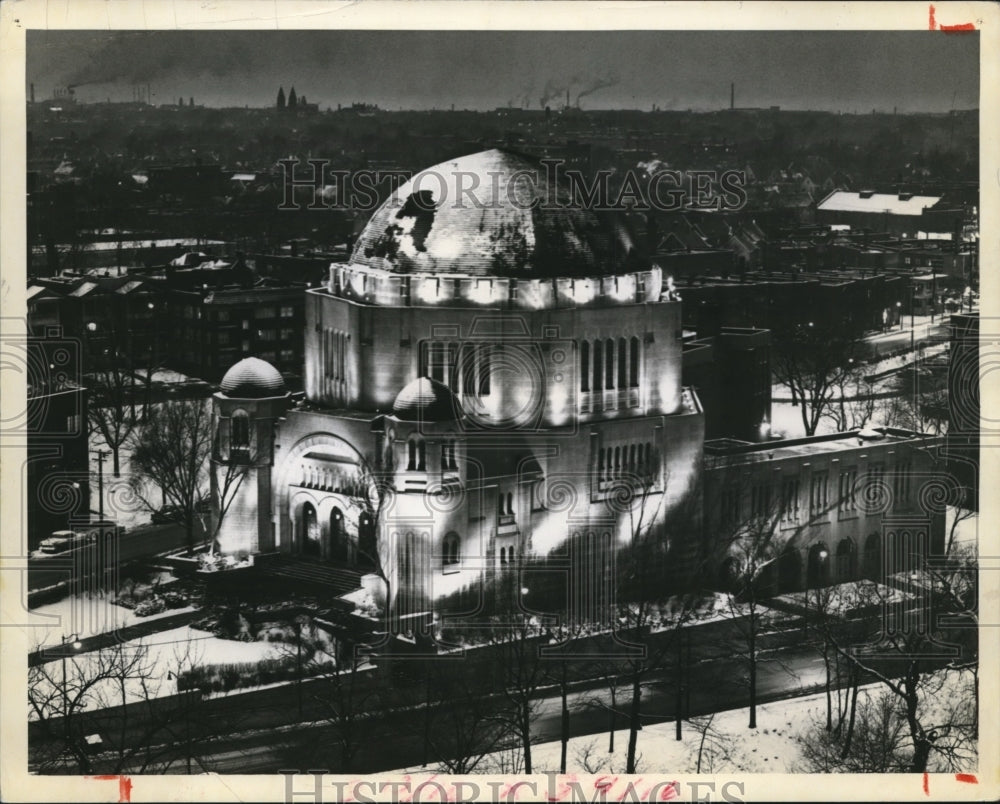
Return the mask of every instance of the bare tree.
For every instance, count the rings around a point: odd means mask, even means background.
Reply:
[[[147,423],[134,441],[131,465],[133,470],[132,484],[137,497],[152,512],[157,506],[145,496],[144,482],[148,481],[159,487],[164,498],[177,508],[180,521],[185,528],[188,553],[193,553],[195,545],[195,527],[198,520],[198,507],[205,497],[213,436],[212,417],[209,407],[204,400],[182,401],[173,400],[151,410]]]
[[[112,453],[113,477],[120,477],[120,452],[134,434],[141,431],[135,408],[134,390],[134,376],[128,362],[116,351],[113,358],[106,356],[100,368],[93,372],[90,387],[90,403],[88,407],[88,419],[93,430],[99,433]]]
[[[814,435],[821,420],[836,400],[838,389],[842,388],[854,370],[854,364],[861,356],[861,340],[847,328],[833,323],[825,324],[814,321],[792,323],[775,327],[772,333],[773,353],[773,370],[775,378],[790,390],[793,403],[800,405],[801,419],[807,436]]]

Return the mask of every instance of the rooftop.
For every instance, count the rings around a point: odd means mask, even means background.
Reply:
[[[817,205],[817,210],[824,211],[883,213],[898,215],[920,216],[924,208],[932,207],[941,200],[941,196],[930,196],[902,194],[876,193],[868,191],[856,192],[834,191]]]
[[[858,451],[891,444],[916,443],[926,445],[932,438],[924,434],[895,428],[877,427],[838,433],[793,439],[777,440],[758,443],[740,441],[733,439],[716,439],[706,441],[704,445],[705,455],[714,457],[730,459],[725,461],[727,465],[756,463],[767,460],[784,460],[824,455],[851,450]]]

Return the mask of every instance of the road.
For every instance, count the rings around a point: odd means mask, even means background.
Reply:
[[[128,530],[117,540],[117,555],[110,559],[119,566],[135,560],[161,554],[184,546],[186,539],[183,526],[176,524],[153,525],[147,524]],[[56,554],[36,553],[28,558],[28,591],[44,588],[68,580],[77,574],[92,561],[88,555],[91,548],[83,547]],[[200,526],[196,526],[195,537],[197,543],[204,536]]]
[[[262,716],[265,712],[295,713],[295,686],[266,691],[267,704],[252,714],[243,709],[242,733],[221,737],[217,735],[194,747],[198,767],[217,773],[273,773],[279,770],[325,768],[335,772],[340,731],[327,721],[307,722],[319,713],[310,709],[312,695],[306,694],[306,722],[261,728]],[[437,765],[427,754],[427,710],[417,707],[359,720],[354,737],[360,745],[351,772],[369,773]],[[758,667],[758,702],[792,697],[814,691],[825,679],[824,663],[812,647],[800,645],[764,656]],[[692,675],[692,687],[685,717],[748,706],[748,690],[744,683],[745,665],[737,658],[699,661]],[[576,689],[569,694],[571,736],[607,733],[612,719],[611,694],[606,685],[590,689]],[[676,691],[669,676],[652,676],[642,687],[642,721],[645,726],[674,719]],[[533,737],[536,742],[559,740],[561,725],[561,704],[557,690],[549,689],[539,700],[533,723]],[[630,695],[623,680],[617,691],[615,729],[627,728],[625,713]],[[449,730],[438,723],[436,735],[446,734]],[[233,716],[238,718],[239,702],[235,696]],[[105,771],[97,761],[95,771]],[[182,762],[174,770],[183,770]]]

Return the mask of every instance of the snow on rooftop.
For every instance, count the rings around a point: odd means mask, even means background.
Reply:
[[[919,216],[924,208],[932,207],[941,200],[940,196],[913,195],[908,197],[904,194],[902,198],[896,194],[881,193],[861,194],[856,192],[834,191],[817,206],[817,210],[828,211],[881,213],[885,212],[897,215]]]

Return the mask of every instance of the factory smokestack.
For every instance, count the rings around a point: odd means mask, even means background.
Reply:
[[[731,82],[731,97],[730,108],[732,111],[735,107],[735,84]]]

